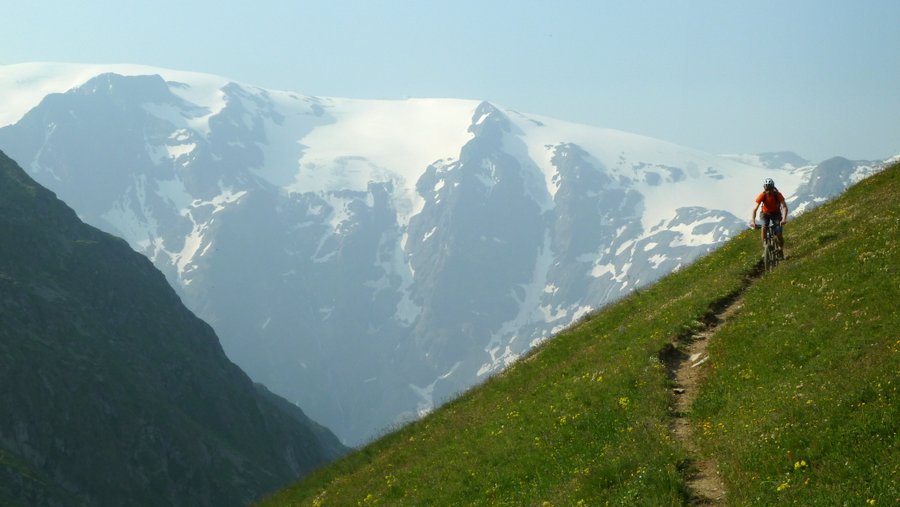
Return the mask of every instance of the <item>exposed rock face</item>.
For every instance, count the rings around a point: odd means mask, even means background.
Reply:
[[[531,347],[589,312],[697,258],[745,227],[762,179],[773,175],[795,210],[848,183],[842,171],[821,169],[826,181],[806,190],[813,167],[791,153],[725,158],[631,134],[530,116],[486,102],[443,100],[373,101],[311,97],[242,85],[212,76],[184,75],[158,68],[129,74],[101,73],[64,93],[49,95],[13,124],[0,128],[0,144],[38,181],[55,191],[89,223],[120,236],[163,271],[187,305],[216,330],[228,355],[256,380],[289,399],[350,443],[357,444],[398,422],[415,417],[508,364]],[[858,172],[875,164],[852,163]]]

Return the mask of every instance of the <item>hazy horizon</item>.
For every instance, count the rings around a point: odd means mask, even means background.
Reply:
[[[900,95],[896,91],[900,68],[900,33],[894,26],[900,15],[900,3],[886,0],[775,2],[656,1],[628,3],[566,0],[551,5],[535,1],[453,2],[367,1],[304,2],[268,1],[224,7],[208,0],[180,4],[170,0],[121,8],[110,1],[94,0],[83,2],[20,3],[6,7],[10,26],[0,34],[4,49],[0,64],[53,61],[72,63],[128,63],[215,74],[259,86],[321,96],[390,99],[424,97],[487,100],[525,112],[645,135],[713,153],[752,153],[790,150],[816,162],[838,155],[853,159],[880,159],[900,154]]]

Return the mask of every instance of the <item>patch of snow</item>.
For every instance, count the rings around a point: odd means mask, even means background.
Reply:
[[[172,263],[176,268],[179,276],[179,280],[184,281],[184,277],[203,243],[204,239],[204,234],[214,219],[199,222],[195,219],[193,211],[199,208],[211,206],[213,207],[210,217],[224,210],[230,205],[239,201],[248,192],[244,191],[235,192],[232,188],[227,188],[220,182],[220,194],[207,201],[196,199],[191,203],[190,208],[182,209],[182,214],[192,222],[192,231],[185,236],[183,245],[180,251],[172,251],[168,252]],[[201,254],[208,250],[208,245]]]
[[[188,144],[174,145],[166,145],[166,150],[170,158],[177,159],[192,152],[198,145],[195,143],[186,143]]]
[[[434,404],[433,393],[435,386],[440,380],[444,380],[450,377],[462,363],[458,362],[449,370],[441,375],[430,384],[424,387],[420,387],[413,384],[408,384],[409,388],[420,398],[417,407],[417,413],[419,417],[423,417],[429,414],[434,408]]]
[[[616,266],[611,263],[600,265],[596,265],[591,269],[590,275],[594,278],[599,278],[607,274],[614,276],[616,271]]]
[[[352,197],[345,197],[336,195],[333,193],[327,193],[320,196],[333,208],[328,221],[331,227],[332,231],[339,231],[341,225],[352,217],[350,206],[356,199]]]
[[[490,360],[482,365],[477,372],[477,376],[481,377],[492,372],[505,368],[517,360],[520,356],[512,351],[512,347],[508,345],[500,352],[501,347],[495,347],[485,351],[490,354]],[[511,341],[516,340],[514,335]]]
[[[669,259],[664,255],[660,254],[656,254],[652,256],[647,260],[652,264],[652,269],[658,269],[661,263]]]
[[[499,180],[496,174],[496,166],[491,160],[483,160],[481,169],[486,172],[480,172],[476,175],[479,180],[486,188],[491,189],[499,182]]]
[[[524,294],[521,298],[514,289],[510,295],[517,303],[518,313],[512,318],[501,325],[498,331],[494,332],[488,342],[485,350],[491,359],[481,367],[478,376],[503,367],[509,363],[512,351],[497,356],[497,351],[506,337],[511,337],[510,342],[515,339],[515,333],[530,323],[541,322],[553,322],[555,314],[548,314],[541,304],[542,298],[548,285],[548,274],[554,260],[554,255],[551,247],[552,240],[548,231],[545,235],[544,243],[538,253],[533,270],[531,283],[519,286]]]
[[[415,190],[415,184],[428,166],[436,161],[457,156],[460,149],[473,135],[467,131],[472,113],[478,105],[477,101],[444,99],[375,100],[323,99],[321,106],[335,121],[314,129],[296,141],[307,147],[299,161],[299,169],[293,181],[287,185],[288,190],[295,192],[318,192],[337,189],[365,190],[370,181],[394,181],[396,197],[406,200],[410,205],[404,209],[398,208],[398,219],[403,226],[424,207],[424,201]],[[365,166],[347,164],[348,157],[365,162]]]
[[[716,244],[715,232],[712,228],[707,234],[698,234],[694,232],[697,227],[706,224],[718,224],[725,217],[711,216],[690,224],[680,224],[668,227],[668,230],[680,233],[670,244],[671,247],[686,246],[702,246]]]
[[[541,305],[539,309],[544,318],[544,322],[550,323],[554,322],[566,317],[568,313],[565,308],[563,308],[560,306],[556,306],[555,312],[552,305]]]
[[[580,305],[575,311],[571,322],[575,322],[583,317],[594,311],[594,307],[587,305]]]
[[[634,246],[635,242],[634,240],[629,240],[622,243],[617,250],[615,256],[619,256],[625,251],[630,248]]]

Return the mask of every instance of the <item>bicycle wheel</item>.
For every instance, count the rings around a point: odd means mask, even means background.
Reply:
[[[771,244],[767,243],[765,248],[764,259],[764,263],[766,272],[772,271],[777,263],[777,259],[774,246]]]

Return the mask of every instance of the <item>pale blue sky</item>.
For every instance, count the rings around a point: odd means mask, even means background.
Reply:
[[[4,5],[4,26],[0,33],[0,64],[40,61],[83,63],[134,63],[217,74],[262,87],[293,90],[312,95],[364,98],[443,97],[490,100],[521,111],[638,133],[715,153],[744,153],[791,150],[816,162],[837,154],[854,159],[879,159],[900,153],[900,0],[656,0],[652,1],[522,0],[413,1],[409,0],[252,0],[58,1],[25,0]]]

